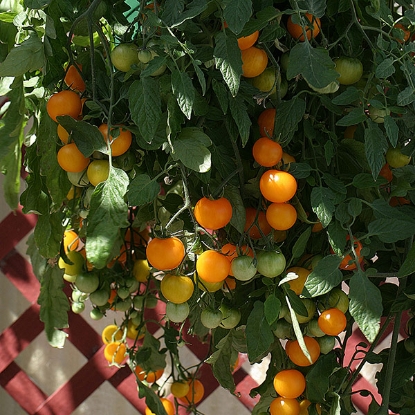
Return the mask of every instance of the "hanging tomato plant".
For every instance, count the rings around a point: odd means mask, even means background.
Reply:
[[[251,365],[269,357],[266,380],[250,393],[258,399],[252,413],[289,413],[353,414],[352,388],[365,362],[383,363],[376,376],[380,400],[371,399],[370,414],[412,413],[414,398],[414,330],[407,329],[405,342],[398,337],[402,316],[409,315],[408,328],[413,326],[414,299],[415,169],[413,161],[415,125],[414,11],[408,1],[230,1],[184,0],[139,1],[79,0],[74,2],[15,0],[0,8],[0,84],[7,101],[0,110],[0,167],[4,174],[4,198],[14,210],[20,202],[25,213],[38,213],[37,225],[28,242],[33,269],[41,284],[39,303],[47,337],[52,346],[64,347],[69,312],[82,313],[88,300],[92,305],[91,319],[105,318],[111,309],[121,313],[123,321],[104,332],[105,358],[111,365],[128,365],[136,376],[139,396],[146,399],[148,413],[167,414],[182,406],[195,413],[205,390],[197,369],[182,364],[177,348],[186,329],[196,337],[212,339],[207,360],[220,384],[234,394],[233,368],[239,352],[246,354]],[[370,346],[367,353],[361,349],[351,359],[362,361],[355,372],[344,358],[353,327],[359,327]],[[147,330],[146,310],[160,301],[166,303],[166,313],[158,322],[167,340],[164,345]],[[169,375],[176,406],[166,402],[156,375],[164,372],[169,358],[175,359]],[[389,323],[393,323],[392,341],[386,350],[376,350]],[[22,162],[28,175],[21,193],[20,176]],[[293,393],[289,382],[298,378],[302,382]],[[68,299],[63,289],[69,283],[73,294]]]

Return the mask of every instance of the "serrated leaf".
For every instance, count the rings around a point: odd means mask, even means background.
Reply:
[[[332,190],[341,194],[347,194],[347,189],[343,182],[330,174],[326,172],[326,173],[323,174],[323,178],[325,182]]]
[[[384,118],[384,125],[386,132],[388,138],[390,143],[393,147],[396,147],[398,140],[399,132],[399,128],[396,122],[390,115],[386,115]]]
[[[360,106],[359,108],[355,108],[351,110],[348,114],[337,121],[336,125],[339,126],[345,126],[345,127],[358,124],[366,120],[368,118]]]
[[[326,6],[326,0],[299,0],[298,3],[298,7],[301,9],[306,10],[311,14],[317,17],[321,17],[325,14]]]
[[[309,84],[315,88],[323,88],[336,80],[339,75],[337,71],[334,69],[335,65],[330,57],[327,49],[321,48],[313,48],[310,42],[299,42],[290,50],[290,58],[287,70],[287,78],[290,79],[294,78],[299,75],[302,75],[307,82]]]
[[[23,75],[28,72],[38,70],[44,67],[45,63],[45,56],[42,42],[38,37],[36,33],[32,31],[30,37],[22,42],[21,44],[14,46],[4,60],[0,64],[0,77],[18,77]]]
[[[281,306],[281,302],[274,294],[270,294],[266,299],[264,303],[264,311],[265,317],[269,326],[272,326],[273,323],[279,319],[279,317]]]
[[[347,232],[341,225],[338,221],[333,221],[329,226],[327,230],[328,231],[329,241],[332,248],[335,253],[339,256],[341,256],[344,249],[346,245],[346,240]]]
[[[192,82],[187,72],[180,72],[176,70],[172,72],[171,80],[173,93],[176,97],[178,104],[182,111],[185,116],[189,119],[191,118],[192,111],[195,99],[195,90]]]
[[[413,244],[406,257],[397,274],[398,278],[404,277],[410,275],[415,272],[415,244]]]
[[[415,221],[404,220],[395,218],[383,219],[377,219],[369,223],[368,228],[368,232],[372,235],[376,235],[382,242],[389,243],[393,243],[410,237],[415,234]]]
[[[288,101],[283,101],[279,104],[278,109],[276,113],[274,131],[274,136],[280,139],[280,141],[284,143],[288,143],[292,138],[293,134],[297,131],[299,125],[305,113],[306,105],[305,101],[299,97],[295,97]]]
[[[41,287],[38,299],[38,303],[40,306],[40,319],[45,325],[45,332],[49,343],[54,347],[63,348],[67,335],[61,329],[68,327],[68,318],[69,302],[67,297],[63,290],[64,287],[63,272],[59,267],[55,266],[54,268],[47,267],[41,278]]]
[[[324,227],[328,226],[331,221],[335,208],[334,201],[333,203],[334,196],[333,192],[328,188],[323,187],[313,187],[311,195],[311,203],[312,209]]]
[[[401,106],[405,106],[408,105],[414,101],[415,101],[415,91],[412,87],[408,86],[402,91],[398,94],[397,101],[397,105]]]
[[[245,146],[249,138],[250,134],[251,121],[247,111],[247,109],[242,98],[239,96],[229,98],[229,103],[230,111],[235,122],[238,128],[239,134],[241,138],[243,148]]]
[[[97,269],[102,269],[112,257],[114,244],[116,240],[120,228],[128,227],[129,223],[127,219],[128,215],[128,206],[124,199],[129,181],[127,174],[122,169],[111,168],[109,176],[107,180],[98,184],[91,198],[90,210],[88,216],[86,246],[87,258]]]
[[[78,148],[85,157],[90,157],[94,151],[98,151],[107,154],[108,152],[106,143],[100,130],[89,122],[83,121],[78,121],[69,116],[60,116],[57,117],[59,124],[61,124],[71,136]]]
[[[381,318],[383,309],[382,304],[382,298],[378,287],[375,286],[362,271],[358,271],[351,277],[349,284],[350,287],[349,296],[350,301],[349,308],[350,313],[369,342],[373,342],[379,331]]]
[[[299,179],[303,179],[309,177],[312,170],[311,166],[309,164],[305,163],[299,163],[295,162],[297,163],[291,163],[290,166],[290,174],[292,174],[295,178]]]
[[[207,0],[194,0],[190,2],[185,2],[181,0],[174,0],[168,2],[164,7],[162,17],[166,24],[171,27],[176,27],[183,23],[187,20],[191,19],[199,15],[206,9],[207,5]]]
[[[218,100],[220,106],[224,115],[227,113],[228,105],[228,93],[225,86],[221,83],[214,79],[212,79],[212,86],[213,90],[215,93]]]
[[[317,361],[313,366],[306,376],[306,380],[308,385],[313,385],[312,388],[307,389],[307,398],[313,402],[320,402],[324,401],[326,393],[328,392],[330,383],[330,376],[338,367],[335,353],[331,353],[327,355],[321,355]]]
[[[233,343],[233,330],[230,330],[228,334],[221,339],[216,346],[217,350],[214,351],[206,361],[208,363],[212,365],[213,374],[220,384],[223,387],[227,389],[231,392],[235,392],[235,383],[231,371],[231,364],[236,360],[237,354],[232,345]]]
[[[201,129],[194,127],[187,127],[182,130],[178,137],[173,143],[174,152],[171,153],[172,158],[177,161],[179,160],[187,167],[199,173],[204,173],[210,170],[211,166],[211,154],[207,147],[211,145],[210,137],[203,133]]]
[[[385,59],[376,67],[375,76],[380,79],[381,78],[387,78],[395,73],[395,69],[393,65],[394,64],[394,60],[391,56],[391,58],[387,58]]]
[[[38,216],[37,222],[34,231],[34,236],[36,244],[39,248],[39,251],[42,256],[46,258],[53,258],[59,254],[64,229],[62,224],[63,216],[60,211],[52,213],[50,213],[48,211]]]
[[[242,234],[244,232],[245,222],[245,207],[240,191],[237,187],[233,186],[226,186],[224,192],[224,196],[231,202],[232,206],[232,215],[231,219],[230,224]]]
[[[375,180],[372,175],[368,173],[360,173],[356,175],[355,175],[352,182],[352,185],[357,188],[361,189],[373,187],[377,187],[379,186],[387,183],[387,180],[381,176],[378,176]]]
[[[163,415],[168,415],[160,399],[160,396],[155,393],[155,391],[137,378],[136,377],[136,381],[138,386],[138,394],[140,399],[145,398],[146,405],[153,413]]]
[[[311,235],[311,227],[308,227],[298,238],[295,243],[292,249],[292,255],[293,259],[296,258],[300,258],[303,254],[304,253],[309,239]]]
[[[362,203],[361,199],[353,197],[354,198],[350,198],[348,205],[348,211],[351,216],[356,217],[360,215],[362,211]]]
[[[161,106],[161,99],[158,82],[150,77],[147,77],[133,82],[129,90],[129,106],[132,119],[139,129],[146,142],[151,143],[156,133],[158,125],[162,115]]]
[[[216,60],[216,68],[220,70],[222,76],[230,91],[232,96],[236,96],[238,92],[240,84],[240,80],[242,73],[242,63],[241,54],[237,42],[236,36],[232,35],[233,36],[228,35],[229,31],[220,31],[215,37],[215,41],[214,56]]]
[[[246,331],[248,354],[249,361],[252,363],[265,354],[269,349],[274,340],[274,336],[265,316],[264,303],[260,301],[256,301],[250,314],[247,320]]]
[[[365,131],[365,152],[369,165],[371,169],[372,175],[375,180],[378,176],[380,171],[385,163],[384,159],[384,155],[388,147],[387,141],[382,131],[377,124],[371,121],[368,121],[368,127]]]
[[[328,255],[320,260],[315,268],[306,279],[303,293],[306,293],[310,297],[315,297],[326,293],[341,283],[343,277],[339,267],[341,260],[337,255]]]
[[[223,3],[224,8],[223,15],[226,22],[230,30],[234,33],[238,35],[242,30],[244,26],[249,20],[251,16],[252,12],[252,0],[224,0]]]
[[[344,91],[332,99],[333,104],[338,105],[347,105],[352,103],[356,101],[360,98],[360,94],[358,89],[356,87],[350,86]]]
[[[131,181],[128,187],[128,191],[127,196],[129,205],[134,206],[141,206],[153,202],[156,198],[160,192],[160,186],[156,179],[152,179],[146,174],[139,174]]]

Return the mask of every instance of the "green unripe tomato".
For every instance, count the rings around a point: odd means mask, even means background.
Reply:
[[[138,56],[138,47],[134,44],[121,43],[112,50],[110,55],[111,61],[115,68],[123,72],[127,72],[131,70],[133,65],[137,65],[140,62]]]
[[[339,74],[337,81],[342,85],[351,85],[359,81],[363,74],[363,67],[362,63],[359,59],[343,56],[333,60],[335,64],[335,69]]]
[[[386,155],[386,160],[391,168],[399,168],[408,165],[411,160],[411,157],[404,154],[403,154],[399,148],[395,148],[391,147],[387,150]]]
[[[166,305],[166,317],[171,321],[175,323],[180,323],[182,322],[188,317],[190,310],[188,303],[186,302],[178,304],[173,303],[169,301]]]
[[[223,304],[219,307],[219,308],[222,313],[223,316],[220,325],[222,328],[229,329],[236,327],[239,323],[241,318],[241,314],[239,310],[234,308],[228,307],[227,305]]]
[[[93,320],[97,320],[95,321],[102,319],[104,315],[98,308],[93,308],[90,312],[90,318]]]
[[[259,251],[257,254],[257,271],[261,274],[267,277],[272,278],[279,276],[285,270],[286,262],[285,256],[281,252],[275,251]]]
[[[237,257],[232,260],[231,265],[231,269],[232,273],[237,280],[243,281],[247,281],[253,278],[257,271],[257,267],[253,264],[254,259],[251,257],[246,255],[242,255]]]
[[[201,313],[200,317],[202,325],[210,329],[212,329],[218,327],[222,320],[223,316],[221,311],[216,309],[206,308],[201,312]]]
[[[97,274],[95,273],[83,273],[79,275],[78,275],[76,280],[75,283],[76,288],[81,291],[85,293],[92,293],[99,288],[99,278]]]
[[[102,306],[106,305],[110,297],[110,293],[109,290],[105,289],[100,289],[91,293],[89,297],[91,302],[95,305],[98,306]]]
[[[85,303],[81,302],[73,302],[71,306],[72,312],[76,314],[79,314],[83,312],[85,308]]]

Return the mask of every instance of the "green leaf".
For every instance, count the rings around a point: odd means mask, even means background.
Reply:
[[[304,232],[300,235],[293,246],[292,251],[292,255],[293,259],[296,258],[300,258],[303,254],[305,251],[308,242],[311,235],[311,227],[307,227]]]
[[[306,279],[305,285],[303,293],[306,293],[308,297],[315,297],[326,293],[341,283],[342,279],[342,274],[339,268],[341,260],[337,255],[329,255],[322,258],[317,264],[315,268]]]
[[[303,76],[307,83],[316,88],[324,88],[332,82],[336,80],[339,75],[337,71],[334,69],[335,65],[330,57],[327,49],[321,48],[313,48],[310,42],[299,42],[291,50],[289,64],[287,70],[287,78],[292,79],[299,75]]]
[[[382,78],[387,78],[394,74],[395,72],[394,63],[394,59],[392,57],[384,59],[376,68],[375,75],[378,79]]]
[[[56,266],[52,268],[47,267],[41,278],[41,284],[40,293],[38,299],[38,303],[40,306],[40,319],[45,325],[45,332],[49,343],[54,347],[63,348],[67,334],[60,329],[68,328],[68,318],[69,302],[67,297],[63,290],[64,286],[63,270]]]
[[[415,91],[412,87],[408,86],[402,91],[398,94],[397,101],[397,105],[401,106],[405,106],[408,105],[414,101],[415,101]],[[1,65],[0,68],[1,70]]]
[[[360,96],[359,90],[356,87],[350,86],[343,92],[336,96],[332,99],[332,103],[336,105],[347,105],[359,100]]]
[[[237,351],[232,347],[234,330],[230,330],[216,345],[216,349],[206,361],[208,363],[212,365],[213,374],[220,384],[223,387],[233,393],[235,390],[235,383],[231,371],[231,366],[237,357]]]
[[[349,296],[350,301],[349,308],[350,313],[369,342],[373,342],[380,328],[380,319],[382,315],[382,298],[379,290],[360,269],[351,278],[349,284],[350,287]]]
[[[336,255],[341,256],[344,249],[346,245],[346,240],[347,232],[341,225],[338,221],[334,221],[329,225],[328,230],[329,241],[331,246],[336,254]]]
[[[138,352],[136,353],[135,358],[136,363],[146,371],[157,369],[164,369],[166,366],[166,355],[163,350],[160,350],[161,344],[159,340],[150,333],[146,332],[143,342]]]
[[[173,93],[176,97],[179,106],[185,116],[189,119],[191,118],[192,111],[195,99],[195,90],[192,81],[189,76],[188,73],[175,70],[172,74],[171,80]]]
[[[230,186],[225,186],[224,195],[232,204],[232,210],[233,210],[231,219],[230,224],[242,234],[244,232],[245,220],[245,207],[240,191],[237,187],[228,185]]]
[[[396,122],[390,115],[386,115],[384,118],[384,125],[386,132],[388,138],[390,143],[393,147],[396,147],[398,140],[399,132],[399,128]]]
[[[238,128],[242,143],[243,148],[245,146],[249,138],[250,134],[251,121],[248,114],[246,107],[242,98],[238,94],[238,96],[229,98],[229,103],[230,111],[235,122]]]
[[[146,77],[133,82],[129,90],[129,106],[132,119],[139,129],[146,142],[151,143],[156,133],[158,125],[162,115],[161,106],[161,97],[158,82],[150,77]]]
[[[46,258],[55,258],[59,253],[64,229],[62,224],[63,216],[61,212],[50,213],[46,211],[38,217],[34,232],[34,236],[36,244],[39,248],[39,251],[42,256]]]
[[[212,79],[212,86],[213,90],[215,93],[219,103],[220,107],[222,110],[223,114],[227,114],[228,104],[228,93],[225,86],[221,83],[214,79]]]
[[[411,248],[408,253],[406,257],[397,274],[399,278],[407,276],[415,272],[415,244],[412,244]]]
[[[71,134],[71,137],[79,149],[85,157],[90,157],[94,151],[98,151],[107,154],[108,152],[107,146],[102,134],[98,128],[89,122],[83,121],[78,121],[69,116],[59,116],[57,118],[59,123],[65,128],[67,132]]]
[[[295,178],[299,179],[303,179],[309,177],[312,170],[311,166],[309,164],[305,163],[299,163],[295,162],[297,163],[291,163],[290,166],[290,174],[292,174]]]
[[[352,185],[357,188],[360,189],[375,187],[378,187],[387,183],[387,180],[381,176],[377,177],[378,178],[373,178],[373,175],[372,175],[368,173],[359,173],[353,177]]]
[[[351,216],[356,217],[360,215],[362,211],[362,203],[361,199],[353,197],[354,198],[350,198],[350,200],[348,204],[348,212]]]
[[[6,112],[1,119],[0,128],[0,172],[7,172],[3,179],[3,190],[4,198],[6,202],[13,211],[18,208],[20,185],[21,162],[22,160],[21,149],[24,139],[24,128],[26,124],[24,109],[25,104],[23,83],[21,78],[13,82],[11,91],[7,94],[11,102]]]
[[[339,179],[326,172],[323,174],[323,178],[325,182],[329,187],[332,190],[336,192],[344,195],[347,194],[347,189],[343,182]]]
[[[173,143],[174,152],[171,152],[172,159],[176,161],[180,160],[185,166],[197,172],[204,173],[210,170],[211,166],[211,154],[207,147],[211,145],[210,139],[201,129],[194,127],[188,127],[183,129],[177,138]]]
[[[333,203],[334,196],[333,192],[328,188],[323,187],[313,187],[311,195],[311,204],[313,212],[315,213],[324,227],[328,226],[331,221],[335,208],[334,201]]]
[[[90,211],[88,216],[86,245],[87,259],[98,269],[102,269],[113,256],[113,247],[119,233],[119,229],[128,227],[129,223],[127,219],[128,215],[128,206],[124,199],[129,181],[127,174],[122,169],[111,168],[109,176],[107,180],[98,184],[95,189],[91,199]]]
[[[56,150],[56,142],[58,141],[56,129],[56,123],[44,112],[39,125],[38,136],[36,143],[38,147],[38,152],[40,156],[40,173],[45,178],[47,190],[52,200],[51,209],[54,210],[59,209],[69,190],[71,185],[68,179],[67,174],[59,165],[57,161]]]
[[[301,9],[306,10],[311,14],[315,16],[320,18],[325,14],[326,6],[326,0],[299,0],[298,3],[298,7]]]
[[[160,399],[160,396],[156,394],[154,390],[141,381],[136,377],[136,381],[138,386],[138,394],[140,399],[145,398],[146,405],[153,413],[163,415],[168,415]]]
[[[141,206],[153,202],[157,197],[160,192],[160,185],[155,179],[151,179],[147,174],[139,174],[131,181],[128,187],[128,192],[127,194],[129,205],[134,206]]]
[[[184,2],[180,0],[174,0],[166,3],[163,10],[162,17],[167,25],[171,27],[176,27],[180,25],[186,21],[195,17],[202,13],[206,9],[207,5],[207,0],[194,0],[190,2]],[[187,8],[184,7],[186,4]]]
[[[260,301],[256,301],[250,314],[247,320],[246,330],[248,353],[248,358],[251,363],[255,362],[266,354],[274,340],[274,336],[265,316],[264,303]]]
[[[306,104],[304,100],[298,97],[295,97],[288,101],[283,101],[279,104],[278,109],[276,113],[274,131],[274,136],[279,139],[282,143],[288,143],[292,138],[305,114]]]
[[[42,42],[34,32],[31,32],[31,36],[20,44],[13,47],[6,58],[0,65],[0,77],[19,77],[30,71],[35,71],[45,67],[45,59]]]
[[[242,30],[244,26],[249,20],[251,16],[252,12],[252,0],[223,0],[223,4],[224,8],[223,15],[226,22],[230,30],[234,33],[238,35]]]
[[[339,126],[349,126],[361,123],[367,119],[367,117],[363,110],[359,107],[360,108],[355,108],[351,110],[348,114],[337,121],[336,125]]]
[[[27,243],[27,249],[26,254],[29,255],[32,270],[38,280],[41,281],[43,276],[46,272],[48,267],[48,262],[46,258],[41,255],[37,246],[35,242],[34,235],[35,234],[31,233],[28,238]]]
[[[337,363],[336,356],[334,353],[330,353],[326,355],[321,355],[317,361],[313,366],[306,376],[306,380],[308,385],[313,385],[313,388],[307,388],[307,399],[313,402],[322,402],[325,400],[325,396],[329,389],[330,383],[330,376],[337,368]]]
[[[381,218],[382,219],[377,219],[369,223],[368,228],[368,232],[372,235],[378,236],[381,241],[387,243],[393,243],[410,237],[415,234],[415,221],[405,220],[395,218],[391,218],[387,219]]]
[[[365,154],[372,172],[372,175],[375,180],[378,177],[379,173],[385,162],[384,155],[388,147],[387,141],[382,131],[377,124],[372,121],[368,120],[368,128],[365,129]]]
[[[281,306],[281,302],[274,294],[270,294],[266,299],[264,303],[264,312],[266,320],[269,326],[272,326],[273,323],[279,319],[279,317]]]
[[[230,91],[232,96],[236,96],[238,92],[240,84],[240,78],[242,74],[242,63],[241,54],[237,44],[237,40],[235,36],[228,36],[229,31],[220,31],[215,37],[215,41],[214,56],[216,60],[216,68],[220,70],[222,76]]]

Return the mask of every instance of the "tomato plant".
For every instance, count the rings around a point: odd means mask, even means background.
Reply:
[[[11,0],[1,7],[0,60],[1,91],[8,98],[0,113],[0,165],[4,178],[4,199],[14,209],[23,205],[23,212],[39,214],[35,230],[28,242],[33,269],[41,284],[39,303],[48,341],[56,347],[64,346],[69,312],[83,313],[88,302],[92,304],[91,319],[106,319],[111,309],[119,319],[106,343],[114,343],[105,355],[109,364],[125,364],[149,374],[166,367],[168,380],[187,381],[201,377],[200,365],[189,369],[178,353],[184,331],[211,344],[206,358],[220,384],[235,394],[232,371],[237,356],[243,353],[250,364],[271,358],[265,383],[250,391],[258,399],[252,413],[304,413],[301,398],[311,398],[310,412],[349,414],[353,407],[359,370],[367,360],[380,363],[374,384],[383,400],[371,399],[371,411],[411,412],[408,390],[413,390],[414,363],[408,355],[414,335],[408,328],[406,341],[396,341],[403,315],[414,313],[415,174],[414,45],[410,35],[415,22],[412,6],[404,1],[356,0],[352,2],[306,1],[216,1],[164,0],[158,1],[102,0],[67,2],[62,10],[53,0],[31,1]],[[323,386],[293,398],[276,397],[272,378],[287,369],[307,373],[306,382]],[[147,389],[136,378],[140,396],[145,398],[152,413],[161,413],[164,389],[155,382]],[[359,327],[370,349],[348,359],[349,327]],[[146,310],[164,304],[167,310],[159,316],[157,337],[149,330]],[[178,403],[197,414],[196,394]],[[382,341],[388,323],[395,335],[387,346]],[[22,163],[26,171],[25,188],[20,189]]]

